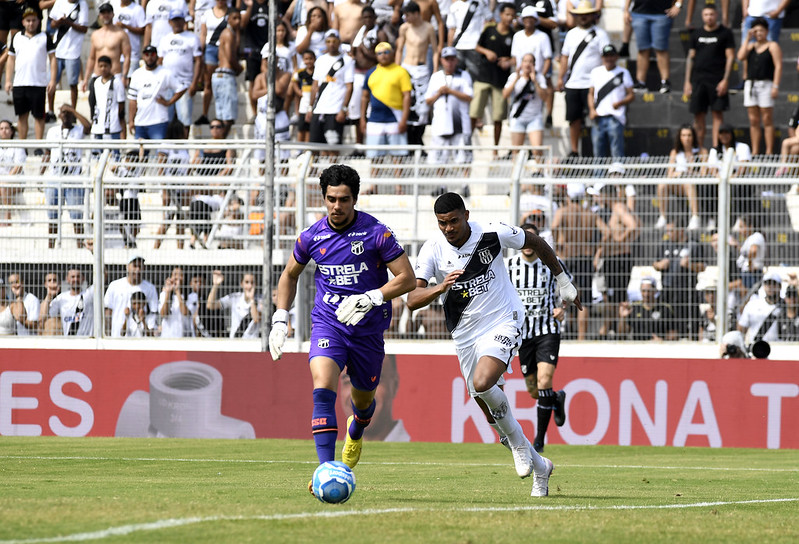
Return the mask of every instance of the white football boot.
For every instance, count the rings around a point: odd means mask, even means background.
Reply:
[[[543,497],[548,496],[548,489],[549,479],[554,469],[554,465],[548,458],[542,457],[546,465],[546,469],[540,473],[535,473],[532,487],[531,496],[536,497]]]
[[[510,447],[513,457],[516,471],[519,477],[524,478],[528,477],[533,473],[534,467],[529,442],[525,439],[523,443],[519,446],[512,446]]]

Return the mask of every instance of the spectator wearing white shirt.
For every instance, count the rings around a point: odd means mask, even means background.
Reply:
[[[115,9],[115,13],[113,22],[124,30],[128,37],[130,45],[130,59],[128,73],[124,74],[125,78],[129,80],[136,69],[138,69],[141,58],[142,50],[142,43],[146,25],[146,17],[145,12],[142,6],[132,0],[121,0],[119,7]]]
[[[161,337],[168,338],[176,338],[192,336],[192,326],[191,313],[183,292],[184,287],[183,283],[184,275],[182,267],[177,266],[172,269],[171,275],[167,277],[159,297],[159,313],[161,317]]]
[[[510,75],[503,90],[503,94],[510,104],[509,118],[509,124],[511,135],[511,145],[516,146],[524,145],[525,136],[529,136],[529,145],[534,147],[543,145],[543,134],[544,124],[543,106],[550,92],[545,77],[536,71],[533,53],[526,53],[522,58],[518,69]]]
[[[122,331],[121,336],[136,338],[158,335],[158,315],[150,310],[145,293],[139,291],[131,293],[130,304],[124,311],[125,317],[125,323]]]
[[[219,270],[214,270],[212,277],[212,287],[206,303],[207,310],[212,311],[222,309],[230,311],[230,317],[229,338],[255,338],[259,337],[260,312],[262,308],[262,299],[255,294],[255,276],[251,273],[244,273],[240,283],[241,291],[229,294],[219,299],[218,292],[225,278],[224,274]]]
[[[577,8],[571,10],[578,24],[567,33],[561,50],[559,79],[556,90],[566,90],[566,120],[569,124],[570,157],[579,157],[579,141],[585,115],[587,112],[591,70],[601,65],[601,51],[610,41],[607,33],[596,25],[599,10],[593,6],[589,0],[582,0]]]
[[[63,145],[55,145],[51,148],[45,149],[42,165],[43,170],[49,162],[49,178],[45,191],[45,202],[48,207],[48,217],[49,247],[54,249],[59,228],[59,208],[65,204],[68,208],[70,216],[73,221],[73,228],[77,238],[77,247],[83,247],[84,240],[83,208],[85,204],[85,187],[63,186],[61,178],[81,175],[83,168],[83,152],[81,148],[67,147]],[[46,138],[52,142],[71,140],[82,140],[91,128],[91,122],[69,105],[63,103],[59,113],[60,125],[52,127],[48,130]]]
[[[162,38],[172,31],[169,22],[172,10],[186,10],[186,4],[184,0],[150,0],[146,3],[145,10],[145,31],[143,35],[143,44],[145,47],[149,45],[158,46]]]
[[[55,54],[57,61],[57,70],[56,83],[61,81],[62,73],[66,71],[68,84],[70,89],[71,104],[73,108],[77,105],[78,84],[81,74],[81,51],[88,27],[88,5],[86,0],[57,0],[49,12],[50,25],[56,32],[54,39],[56,45]],[[54,109],[55,88],[48,94],[49,111],[53,113]]]
[[[168,69],[180,86],[188,88],[187,92],[183,93],[174,104],[175,113],[178,119],[184,125],[187,138],[192,120],[193,97],[196,93],[202,76],[202,50],[200,41],[196,34],[186,30],[185,12],[182,8],[171,10],[169,23],[172,29],[172,33],[165,35],[157,45],[159,61],[163,68]],[[173,117],[170,107],[170,118]]]
[[[93,311],[94,287],[90,286],[84,290],[83,285],[84,278],[80,269],[76,267],[70,267],[67,273],[66,280],[70,287],[69,291],[63,291],[53,299],[49,307],[49,318],[60,318],[63,334],[67,336],[91,336],[93,332]]]
[[[15,113],[18,118],[19,139],[26,139],[28,131],[28,115],[32,115],[34,119],[34,133],[36,139],[43,139],[45,130],[45,107],[47,95],[56,88],[57,62],[55,56],[55,45],[49,35],[41,31],[41,20],[37,11],[32,8],[26,8],[23,12],[23,21],[24,31],[16,33],[10,43],[6,68],[6,77],[5,90],[12,95]]]
[[[165,139],[169,120],[169,107],[177,101],[186,92],[187,87],[179,82],[172,74],[170,70],[158,65],[157,49],[153,46],[146,46],[143,52],[144,66],[138,69],[133,73],[127,94],[129,105],[128,133],[139,139]]]
[[[306,113],[306,119],[310,124],[310,143],[325,143],[329,145],[338,145],[342,143],[343,129],[347,119],[348,107],[353,92],[354,70],[354,60],[340,50],[341,42],[338,30],[330,29],[325,34],[325,41],[329,51],[316,60],[311,93],[312,112]],[[323,155],[336,155],[335,151],[327,150],[322,152]]]
[[[778,317],[786,311],[780,295],[782,280],[779,272],[769,272],[763,278],[763,289],[766,296],[753,295],[745,305],[738,320],[737,329],[745,335],[747,347],[759,341],[773,342],[779,340]]]
[[[92,79],[89,89],[89,101],[92,117],[91,134],[94,139],[103,140],[116,140],[121,139],[125,130],[125,125],[124,121],[126,92],[121,75],[114,76],[111,72],[112,60],[106,56],[100,56],[97,61],[96,68],[99,75]],[[114,150],[115,156],[119,154],[118,150]]]
[[[456,0],[450,5],[449,14],[446,19],[446,26],[448,30],[447,45],[454,47],[457,51],[459,68],[467,71],[473,82],[480,69],[480,54],[475,50],[482,32],[485,22],[493,18],[487,0]]]
[[[36,296],[25,290],[23,278],[20,273],[11,273],[7,278],[11,293],[10,298],[14,301],[21,302],[25,309],[25,317],[16,320],[16,334],[19,336],[36,334],[37,327],[40,313],[40,301]]]
[[[22,173],[27,156],[25,149],[20,147],[6,147],[2,146],[2,140],[13,140],[15,133],[15,128],[10,120],[4,119],[0,121],[0,176],[15,176]],[[16,203],[18,197],[23,191],[24,187],[20,185],[16,186],[9,184],[2,184],[0,187],[0,206],[5,208],[0,216],[0,226],[6,226],[10,224],[11,216],[11,210],[7,207]]]
[[[738,269],[740,270],[742,282],[745,288],[749,289],[759,282],[763,276],[763,272],[767,250],[767,245],[765,237],[754,224],[752,216],[740,216],[737,221],[738,234],[743,241],[739,250],[739,255],[736,262]]]
[[[199,39],[204,50],[203,89],[202,114],[194,124],[208,124],[208,113],[213,96],[212,83],[212,76],[219,63],[219,39],[222,32],[227,27],[228,9],[228,0],[216,0],[212,8],[204,11],[201,19],[196,20],[200,25]]]
[[[144,294],[148,307],[148,313],[157,315],[158,307],[158,294],[155,286],[142,278],[144,266],[144,260],[141,256],[134,254],[128,260],[126,276],[113,281],[109,284],[104,297],[105,319],[105,330],[106,336],[119,337],[123,335],[123,328],[126,324],[130,309],[131,297],[134,292],[140,292]]]
[[[429,162],[435,164],[452,162],[463,164],[471,162],[471,152],[463,148],[471,144],[471,121],[469,115],[469,107],[473,94],[472,80],[467,71],[458,69],[457,51],[453,46],[443,48],[441,55],[442,69],[432,74],[425,96],[425,100],[432,110],[431,129],[433,146],[446,146],[446,148],[433,150],[428,156]]]
[[[611,157],[615,158],[625,156],[624,147],[624,130],[626,123],[626,115],[627,105],[634,100],[633,82],[629,72],[616,64],[619,55],[614,45],[608,44],[602,50],[602,65],[593,69],[590,74],[590,87],[588,97],[589,113],[590,117],[594,122],[591,133],[594,157]]]
[[[535,73],[545,76],[547,87],[551,90],[553,86],[551,78],[552,68],[553,50],[552,46],[553,40],[549,33],[551,29],[543,25],[553,25],[552,28],[558,28],[553,18],[547,18],[545,14],[552,15],[552,8],[549,0],[540,0],[535,5],[526,5],[521,12],[521,17],[523,28],[514,34],[511,49],[511,54],[515,61],[515,68],[520,67],[524,54],[531,53],[534,58]],[[550,92],[546,104],[547,115],[545,125],[550,128],[552,124],[552,112],[554,93]]]

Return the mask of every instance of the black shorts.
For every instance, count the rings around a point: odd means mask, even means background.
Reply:
[[[592,301],[592,290],[591,292],[593,273],[593,257],[576,257],[565,261],[566,266],[573,277],[573,282],[579,293],[580,299],[584,306]]]
[[[310,131],[309,138],[311,143],[320,143],[334,145],[342,144],[343,130],[344,125],[336,121],[336,115],[332,114],[313,114],[310,126]]]
[[[696,82],[693,86],[689,109],[690,113],[694,114],[701,113],[706,113],[708,109],[715,112],[725,111],[729,110],[729,92],[723,96],[718,96],[716,92],[716,84],[704,82]]]
[[[31,113],[35,119],[43,119],[45,115],[46,91],[46,87],[24,86],[18,87],[14,86],[12,90],[12,95],[14,107],[15,115],[22,116]]]
[[[122,198],[119,203],[119,207],[123,220],[127,222],[141,222],[141,210],[138,198]]]
[[[28,6],[12,1],[0,1],[0,31],[6,31],[14,29],[19,30],[23,30],[22,19],[22,15],[23,9]]]
[[[548,335],[537,336],[530,339],[524,339],[519,350],[519,355],[521,372],[525,377],[530,376],[537,376],[537,363],[544,362],[557,366],[559,353],[560,339],[560,334],[546,334]]]
[[[584,119],[588,112],[588,95],[589,89],[572,89],[566,88],[565,91],[566,113],[566,121],[570,123],[575,121]]]
[[[797,107],[792,114],[788,121],[788,128],[791,129],[796,129],[799,125],[799,107]]]
[[[480,74],[481,64],[483,58],[481,54],[474,50],[457,50],[458,68],[469,73],[473,81],[477,78],[475,77]]]
[[[630,254],[619,254],[621,255],[608,256],[604,258],[603,271],[605,279],[605,285],[607,289],[607,301],[616,303],[627,300],[627,287],[629,283],[632,266],[632,259]]]
[[[246,81],[252,82],[261,71],[261,67],[262,59],[260,51],[251,51],[246,58],[246,68],[245,75]]]
[[[305,114],[298,114],[298,120],[296,126],[297,131],[306,132],[310,130],[310,123],[306,122],[305,118]]]

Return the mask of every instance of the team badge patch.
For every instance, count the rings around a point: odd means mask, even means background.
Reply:
[[[363,241],[352,241],[351,244],[351,252],[355,255],[360,255],[363,253],[364,249],[363,245]]]
[[[329,346],[329,339],[323,338],[318,340],[317,346],[322,349],[328,348]]]
[[[490,249],[484,249],[478,252],[478,258],[482,264],[486,265],[491,263],[493,259]]]

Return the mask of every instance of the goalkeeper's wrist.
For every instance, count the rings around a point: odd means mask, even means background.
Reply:
[[[569,277],[565,271],[564,271],[559,274],[555,278],[557,282],[558,288],[563,287],[571,283],[571,281]]]
[[[273,326],[279,323],[286,325],[289,319],[289,314],[287,310],[283,309],[277,309],[274,313],[272,319],[272,324]]]
[[[365,294],[369,299],[373,306],[381,306],[384,302],[384,298],[382,293],[379,289],[375,289],[366,292]]]

